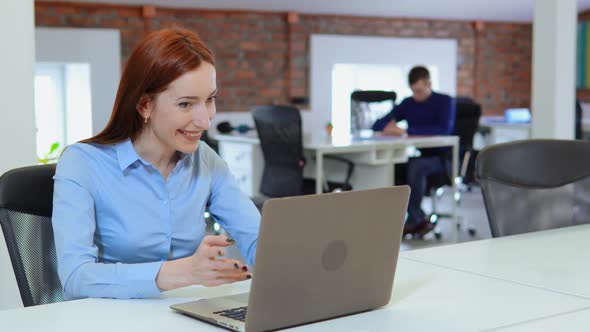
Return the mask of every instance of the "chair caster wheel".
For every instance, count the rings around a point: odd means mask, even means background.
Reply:
[[[472,228],[468,229],[468,234],[471,236],[475,236],[476,232],[476,230]]]

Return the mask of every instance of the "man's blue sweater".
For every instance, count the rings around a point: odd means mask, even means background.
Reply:
[[[399,105],[394,107],[392,111],[382,118],[377,120],[371,128],[375,131],[382,131],[389,122],[394,120],[399,121],[406,120],[408,124],[407,135],[449,135],[453,133],[455,118],[455,106],[454,99],[447,95],[434,92],[423,102],[417,102],[411,97],[404,99]],[[442,148],[433,148],[435,149],[422,150],[424,156],[443,155],[450,149]]]

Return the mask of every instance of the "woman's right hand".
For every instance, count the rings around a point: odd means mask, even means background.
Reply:
[[[250,272],[250,267],[237,260],[229,259],[225,259],[225,248],[234,244],[234,241],[225,236],[205,236],[195,253],[191,256],[184,258],[171,261],[167,261],[163,263],[156,278],[156,283],[159,288],[163,290],[168,290],[193,285],[215,286],[250,279],[252,276]]]
[[[224,236],[206,236],[193,256],[191,256],[193,262],[192,266],[193,268],[191,272],[196,284],[198,284],[210,287],[249,279],[251,278],[250,269],[248,266],[237,260],[229,259],[225,259],[225,248],[235,244],[234,240]]]

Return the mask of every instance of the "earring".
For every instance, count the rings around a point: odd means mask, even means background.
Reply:
[[[147,124],[148,120],[147,116],[144,120],[144,123]]]

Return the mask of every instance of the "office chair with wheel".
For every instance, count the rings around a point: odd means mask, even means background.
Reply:
[[[63,301],[62,287],[57,272],[57,261],[51,221],[53,192],[53,177],[55,173],[55,165],[42,165],[13,169],[0,177],[0,222],[24,307]]]
[[[543,139],[519,141],[489,146],[479,153],[476,163],[476,172],[481,188],[492,236],[497,237],[582,224],[590,222],[590,141],[558,140]]]
[[[463,97],[456,98],[456,99],[455,124],[453,134],[459,137],[459,175],[457,179],[452,179],[449,172],[431,175],[427,179],[427,192],[431,198],[432,205],[431,222],[436,223],[440,217],[450,217],[450,215],[439,213],[437,209],[437,202],[443,194],[445,186],[452,186],[453,180],[457,186],[458,190],[454,198],[458,205],[461,200],[461,194],[469,188],[463,181],[467,174],[467,170],[474,168],[469,164],[473,160],[472,156],[473,152],[473,142],[474,136],[478,128],[481,115],[481,105],[469,98]],[[474,227],[468,224],[466,229],[470,235],[474,236],[476,232]],[[452,155],[447,156],[447,164],[452,165]],[[440,232],[436,232],[437,239],[441,236]],[[462,223],[458,223],[459,228]]]
[[[256,106],[252,112],[264,158],[264,167],[261,184],[260,191],[266,197],[254,197],[253,199],[257,207],[261,207],[266,198],[294,196],[315,193],[315,180],[303,178],[303,169],[306,163],[303,153],[302,129],[300,112],[297,108],[289,106]],[[324,191],[352,190],[350,181],[354,168],[354,164],[346,159],[332,156],[324,156],[328,160],[333,160],[346,166],[346,176],[343,182],[326,181],[323,185]]]

